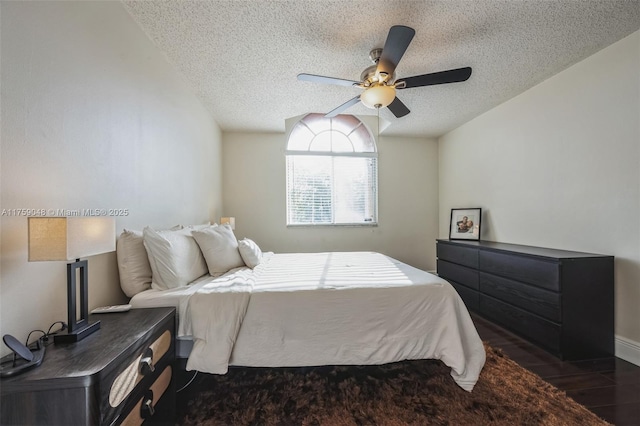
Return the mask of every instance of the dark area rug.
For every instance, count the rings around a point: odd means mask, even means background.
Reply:
[[[300,368],[233,368],[224,376],[199,374],[193,384],[179,396],[179,413],[178,424],[183,425],[412,425],[604,425],[608,424],[569,398],[564,393],[518,365],[500,351],[485,345],[487,352],[487,361],[480,378],[473,391],[469,393],[458,387],[449,374],[450,370],[441,361],[429,360],[406,361],[380,366],[343,366]]]

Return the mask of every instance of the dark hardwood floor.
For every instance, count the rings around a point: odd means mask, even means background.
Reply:
[[[619,426],[640,426],[640,367],[615,357],[581,361],[562,361],[545,351],[504,329],[477,315],[471,314],[481,339],[493,347],[502,349],[509,357],[522,366],[565,392],[572,398],[605,420]]]

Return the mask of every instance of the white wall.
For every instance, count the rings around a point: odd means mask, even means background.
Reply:
[[[438,150],[436,141],[427,139],[383,137],[378,144],[379,158],[379,214],[377,227],[286,227],[285,134],[239,133],[224,133],[223,135],[223,194],[224,214],[236,217],[236,236],[252,238],[265,250],[279,252],[361,251],[378,251],[420,268],[430,270],[435,269],[435,239],[437,235]]]
[[[482,237],[487,240],[615,255],[616,333],[623,339],[640,342],[640,158],[640,33],[636,32],[444,136],[439,139],[440,189],[440,237],[448,237],[450,208],[482,206],[484,219]]]
[[[145,225],[168,226],[180,223],[197,223],[218,217],[221,212],[221,135],[218,127],[193,93],[130,17],[119,2],[1,2],[1,119],[1,209],[36,208],[40,209],[127,208],[130,215],[117,218],[117,228],[141,229]],[[30,330],[46,328],[55,320],[66,320],[66,262],[27,262],[27,217],[3,215],[1,219],[1,293],[0,334],[11,333],[22,341]],[[115,253],[89,257],[89,308],[126,301],[119,287]]]

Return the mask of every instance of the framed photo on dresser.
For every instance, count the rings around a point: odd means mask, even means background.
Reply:
[[[471,240],[480,241],[481,220],[481,208],[466,208],[462,209],[451,209],[450,232],[449,239],[454,240]]]

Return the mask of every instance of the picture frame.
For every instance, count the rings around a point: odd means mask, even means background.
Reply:
[[[449,238],[451,240],[469,240],[480,241],[481,219],[482,208],[461,208],[459,209],[451,209],[450,229]]]

